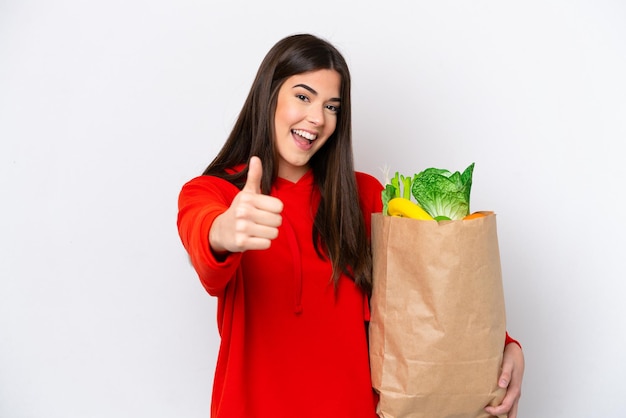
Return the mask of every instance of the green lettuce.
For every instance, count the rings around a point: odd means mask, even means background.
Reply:
[[[421,207],[435,219],[444,219],[459,220],[466,216],[470,213],[470,195],[474,162],[466,168],[462,174],[458,171],[453,173],[445,169],[429,168],[415,175],[412,182],[411,193]]]

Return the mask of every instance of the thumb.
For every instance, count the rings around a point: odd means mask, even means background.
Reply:
[[[512,362],[503,362],[502,366],[502,370],[498,381],[498,385],[502,388],[507,388],[511,380],[512,374],[513,365]]]
[[[260,158],[256,156],[252,156],[249,162],[248,173],[246,183],[243,189],[248,192],[259,194],[261,193],[262,166]]]

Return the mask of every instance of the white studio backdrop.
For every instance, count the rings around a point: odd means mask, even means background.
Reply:
[[[476,162],[471,208],[497,211],[509,331],[523,343],[527,364],[519,417],[581,418],[626,416],[625,286],[624,145],[626,127],[626,3],[622,1],[474,1],[338,2],[138,0],[84,2],[77,0],[0,0],[0,418],[65,418],[208,417],[213,370],[219,342],[215,317],[215,301],[205,293],[187,261],[175,229],[177,195],[183,183],[203,170],[225,140],[264,54],[279,39],[295,32],[311,32],[331,40],[344,54],[352,69],[354,137],[357,168],[381,178],[384,165],[407,174],[431,166],[459,170]]]

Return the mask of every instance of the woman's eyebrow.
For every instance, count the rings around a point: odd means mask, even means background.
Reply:
[[[294,85],[293,88],[299,88],[297,87],[303,88],[310,92],[312,94],[317,96],[318,94],[318,92],[316,90],[309,86],[305,84],[296,84],[298,85]],[[337,102],[341,102],[341,99],[339,98],[332,98],[328,100],[330,101]]]

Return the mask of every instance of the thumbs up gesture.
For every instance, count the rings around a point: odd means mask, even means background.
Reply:
[[[283,203],[277,198],[261,194],[262,163],[258,157],[254,156],[250,160],[246,184],[236,196],[228,209],[214,220],[209,233],[209,242],[212,249],[217,253],[226,252],[241,252],[253,249],[266,249],[270,247],[271,241],[278,236],[278,228],[282,222],[282,217]]]

